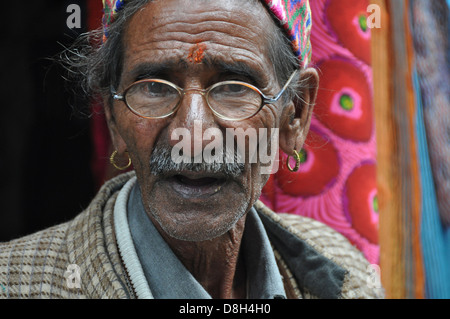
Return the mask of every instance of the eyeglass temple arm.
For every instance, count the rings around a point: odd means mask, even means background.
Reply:
[[[298,72],[298,70],[295,70],[289,78],[286,83],[281,90],[275,97],[271,98],[267,97],[263,95],[264,99],[264,103],[268,103],[269,104],[277,102],[283,94],[287,88],[290,84],[293,79]]]
[[[110,89],[111,94],[114,100],[122,100],[124,99],[123,95],[117,94],[116,90],[111,86]]]

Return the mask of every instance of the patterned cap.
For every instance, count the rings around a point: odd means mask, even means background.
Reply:
[[[302,67],[307,67],[311,59],[312,52],[311,47],[310,38],[312,22],[309,0],[261,0],[266,4],[271,11],[280,21],[291,42],[294,52],[299,59]],[[104,12],[103,20],[104,32],[104,36],[103,41],[106,41],[108,34],[108,26],[113,22],[116,15],[123,7],[127,0],[103,0]]]
[[[114,19],[117,14],[123,7],[126,1],[127,0],[102,0],[103,2],[103,17],[102,21],[103,27],[103,42],[105,42],[108,36],[108,27],[113,23]]]

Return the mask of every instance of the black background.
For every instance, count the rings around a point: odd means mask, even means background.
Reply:
[[[1,7],[2,15],[0,19],[1,32],[0,43],[0,98],[1,104],[0,129],[0,241],[5,241],[26,235],[71,219],[85,208],[94,195],[94,184],[91,169],[92,146],[89,118],[80,118],[73,115],[72,107],[76,106],[75,100],[67,88],[62,76],[64,68],[50,59],[62,51],[65,45],[70,45],[79,33],[87,31],[85,1],[34,0],[27,1],[3,1]],[[69,4],[77,4],[81,7],[82,20],[81,29],[68,29],[66,22],[70,14],[66,12]]]

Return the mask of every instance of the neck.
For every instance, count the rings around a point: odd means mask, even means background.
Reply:
[[[211,240],[196,242],[183,241],[170,237],[160,230],[161,234],[176,255],[187,269],[213,298],[225,299],[234,298],[245,298],[246,290],[246,277],[244,261],[240,253],[240,247],[243,235],[246,216],[245,214],[231,230],[221,236]]]

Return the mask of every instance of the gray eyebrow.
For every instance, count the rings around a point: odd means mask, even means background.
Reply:
[[[203,61],[204,64],[209,67],[218,69],[222,72],[241,75],[247,78],[256,86],[260,87],[264,87],[266,83],[263,83],[265,78],[265,73],[256,69],[252,67],[246,63],[241,61],[225,61],[217,58],[213,58],[209,56],[206,56]]]
[[[164,62],[154,63],[146,62],[139,64],[132,69],[129,73],[133,81],[141,80],[146,78],[157,77],[162,74],[167,73],[174,69],[176,67],[177,63],[172,62],[168,61],[162,61]]]

